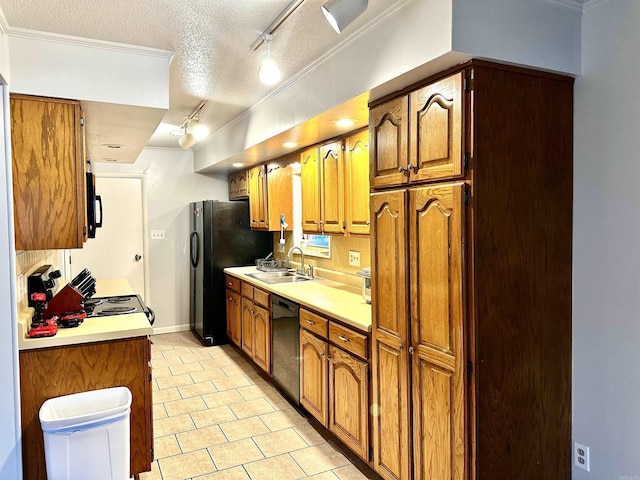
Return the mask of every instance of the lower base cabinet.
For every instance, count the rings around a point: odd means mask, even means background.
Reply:
[[[241,298],[234,292],[227,289],[227,328],[229,337],[263,370],[270,375],[271,367],[271,329],[270,306],[270,296],[268,292],[255,287],[243,281],[241,289],[243,294]],[[237,331],[236,339],[232,336]]]
[[[301,390],[300,401],[302,406],[363,460],[369,463],[369,364],[364,360],[368,358],[367,337],[304,309],[300,309],[300,358]],[[355,352],[363,358],[355,357]]]
[[[47,479],[45,461],[43,434],[39,420],[39,410],[44,401],[59,396],[118,386],[126,386],[132,393],[130,424],[130,472],[132,476],[151,469],[153,446],[151,371],[150,356],[150,340],[146,337],[133,338],[60,347],[19,351],[23,466],[23,478],[31,480],[42,480]]]

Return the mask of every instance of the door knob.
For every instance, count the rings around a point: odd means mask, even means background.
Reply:
[[[138,254],[136,254],[134,258],[136,262],[139,262],[142,258],[142,256]]]

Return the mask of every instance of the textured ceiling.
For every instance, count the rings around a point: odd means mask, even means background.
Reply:
[[[172,50],[175,54],[170,69],[170,108],[163,122],[177,126],[203,100],[209,101],[202,113],[202,120],[213,132],[227,124],[278,86],[266,87],[259,82],[257,75],[257,60],[264,51],[264,46],[253,52],[249,47],[260,34],[289,4],[291,0],[96,0],[88,2],[84,0],[0,0],[0,5],[10,27],[16,27],[107,41]],[[394,0],[370,0],[367,10],[338,36],[322,16],[320,6],[327,0],[306,0],[275,32],[272,44],[272,54],[278,59],[283,75],[282,82],[293,76],[369,21],[394,4]],[[168,134],[176,128],[171,126],[156,131],[148,145],[177,147],[177,138]]]

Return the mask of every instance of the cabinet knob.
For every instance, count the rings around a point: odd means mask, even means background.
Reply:
[[[411,345],[409,348],[409,352],[412,356],[413,355],[415,350],[414,349]]]
[[[408,171],[413,170],[414,173],[417,173],[418,169],[418,167],[413,165],[414,164],[410,163],[408,165]]]
[[[405,169],[403,166],[399,166],[398,168],[398,172],[401,173],[402,173],[406,170]]]
[[[404,346],[401,344],[398,345],[398,350],[401,351],[404,349]]]

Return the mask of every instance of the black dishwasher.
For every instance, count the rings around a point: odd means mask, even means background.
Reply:
[[[285,298],[272,294],[271,312],[272,316],[272,348],[271,352],[272,366],[272,373],[274,381],[295,405],[299,405],[300,376],[299,355],[299,305]]]

